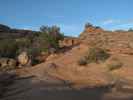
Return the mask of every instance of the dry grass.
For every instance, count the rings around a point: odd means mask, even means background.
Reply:
[[[80,58],[78,61],[78,65],[82,65],[80,66],[84,65],[87,65],[88,62],[86,58],[84,57]]]
[[[123,65],[124,64],[120,61],[116,59],[115,59],[111,61],[110,60],[107,64],[106,62],[106,67],[107,67],[109,71],[115,70],[121,68]]]

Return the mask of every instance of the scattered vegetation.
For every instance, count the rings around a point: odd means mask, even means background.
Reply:
[[[133,28],[131,28],[127,31],[129,32],[133,32]]]
[[[115,70],[121,68],[123,65],[123,63],[118,60],[113,60],[108,63],[106,64],[108,65],[106,65],[109,71]]]
[[[52,27],[47,26],[43,26],[41,27],[39,32],[35,32],[22,30],[13,30],[7,26],[7,27],[4,25],[0,25],[0,32],[5,32],[5,35],[7,32],[7,38],[1,37],[0,44],[0,58],[4,58],[3,57],[16,59],[19,54],[24,51],[26,51],[32,59],[33,62],[37,63],[40,62],[36,60],[36,57],[40,55],[42,52],[51,53],[51,49],[53,52],[53,50],[55,51],[59,49],[59,45],[58,41],[64,38],[64,35],[60,32],[60,28],[56,26],[50,26]],[[19,32],[20,32],[19,34],[17,32],[13,39],[10,35],[9,37],[10,32],[10,31]],[[23,37],[18,37],[16,36],[20,34],[21,33],[23,34]],[[28,35],[26,35],[26,32],[29,32],[27,33]],[[29,35],[28,33],[32,33]]]
[[[110,54],[104,49],[97,47],[92,47],[94,48],[90,48],[88,53],[87,54],[86,58],[87,58],[89,62],[96,62],[96,63],[100,61],[104,61],[110,57]]]
[[[9,39],[3,39],[1,40],[0,41],[0,57],[7,57],[14,58],[16,55],[18,49],[17,42],[16,44],[15,40]]]
[[[84,56],[82,59],[81,57],[78,61],[78,65],[82,65],[80,66],[84,65],[87,65],[88,62],[86,58]]]
[[[4,32],[2,31],[6,32],[4,31],[9,32],[10,31],[10,27],[9,27],[5,25],[0,24],[0,32]]]
[[[85,29],[86,29],[93,26],[92,24],[88,22],[88,23],[85,24]]]
[[[110,54],[104,49],[97,47],[92,47],[94,48],[90,48],[89,50],[83,58],[79,59],[78,64],[81,65],[86,65],[88,63],[93,63],[91,62],[97,63],[101,61],[104,61],[110,57]]]

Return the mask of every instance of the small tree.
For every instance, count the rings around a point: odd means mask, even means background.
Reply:
[[[2,39],[4,40],[0,40],[0,57],[9,57],[14,58],[15,57],[18,50],[18,45],[15,40],[11,39]]]
[[[87,22],[85,25],[85,29],[93,26],[91,23]]]
[[[62,39],[64,37],[62,33],[60,32],[60,28],[58,26],[54,25],[50,27],[48,26],[41,26],[40,29],[41,33],[44,33],[49,35],[58,40]]]
[[[40,29],[42,37],[43,37],[48,41],[49,41],[51,45],[55,45],[54,46],[58,44],[58,41],[63,39],[64,37],[64,35],[60,32],[60,28],[58,26],[54,25],[50,27],[48,26],[41,26]],[[46,37],[47,37],[47,38],[46,39]]]
[[[131,28],[127,31],[132,32],[133,32],[133,28]]]
[[[49,34],[50,28],[48,26],[44,26],[44,25],[40,27],[40,31],[45,33]]]
[[[92,47],[92,49],[91,47],[89,51],[86,55],[87,60],[88,58],[88,62],[95,62],[104,61],[110,57],[110,55],[105,49],[97,47]]]

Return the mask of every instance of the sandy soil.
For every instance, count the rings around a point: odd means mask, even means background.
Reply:
[[[97,64],[93,63],[89,64],[86,66],[79,66],[77,63],[78,59],[85,54],[85,53],[88,49],[86,45],[81,45],[75,47],[68,51],[63,53],[64,54],[53,55],[48,58],[46,62],[33,67],[25,68],[16,70],[16,72],[19,76],[20,77],[16,80],[14,84],[8,87],[6,92],[4,96],[1,100],[45,100],[43,99],[50,100],[56,99],[59,100],[133,100],[133,91],[128,92],[122,91],[114,91],[109,87],[116,78],[123,80],[121,79],[126,80],[125,84],[126,83],[130,82],[130,86],[133,86],[133,80],[132,75],[133,77],[133,66],[132,68],[133,61],[132,63],[133,55],[113,54],[109,60],[113,58],[113,57],[118,59],[123,62],[123,67],[114,71],[111,72],[107,71],[106,67],[104,63]],[[50,64],[52,63],[56,65],[53,68]]]

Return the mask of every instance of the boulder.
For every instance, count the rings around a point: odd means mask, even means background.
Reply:
[[[3,70],[8,70],[15,69],[16,68],[16,64],[17,64],[16,60],[9,58],[0,58],[0,69]]]
[[[67,47],[74,46],[80,44],[81,41],[77,38],[73,37],[68,37],[64,38],[64,39],[59,41],[59,45],[62,49],[62,47]]]
[[[54,54],[58,51],[54,48],[50,48],[49,50],[50,54]]]
[[[9,58],[0,58],[0,66],[3,67],[7,66],[8,64],[8,62]]]
[[[23,52],[19,54],[18,59],[18,63],[23,66],[28,64],[30,60],[27,52]]]
[[[58,55],[56,54],[50,54],[46,59],[46,61],[48,61],[52,60],[57,59]]]
[[[54,63],[49,63],[48,66],[48,68],[55,68],[53,69],[57,68],[57,65]]]
[[[49,55],[49,53],[45,52],[40,52],[42,53],[38,56],[34,58],[40,62],[44,62],[47,58]]]
[[[14,68],[17,64],[17,61],[13,59],[9,59],[8,62],[8,66],[14,66]]]

